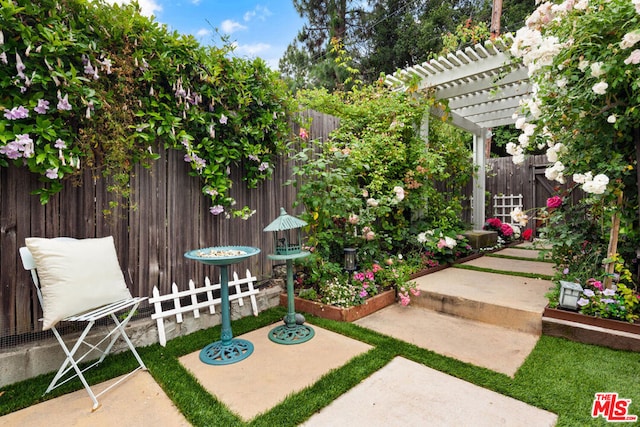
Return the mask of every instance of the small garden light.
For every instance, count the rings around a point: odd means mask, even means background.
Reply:
[[[356,270],[356,249],[354,248],[344,248],[344,270],[349,271],[347,272],[352,272]]]
[[[581,285],[576,283],[564,281],[560,281],[561,287],[560,289],[559,304],[562,308],[577,310],[577,302],[583,289]]]

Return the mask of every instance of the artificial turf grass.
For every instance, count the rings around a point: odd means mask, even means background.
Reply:
[[[197,381],[178,361],[178,357],[200,349],[220,335],[220,325],[169,341],[166,348],[155,344],[138,350],[152,375],[189,422],[196,426],[281,426],[296,425],[307,419],[397,356],[403,357],[461,379],[559,415],[557,426],[607,425],[603,419],[593,420],[589,414],[595,392],[617,392],[621,398],[633,399],[628,413],[640,416],[640,354],[577,343],[558,338],[543,336],[512,380],[505,375],[453,359],[350,323],[339,322],[308,316],[308,322],[317,326],[369,344],[374,348],[350,361],[340,368],[330,371],[314,384],[290,396],[278,405],[248,422],[244,422],[201,386]],[[257,317],[246,317],[234,321],[234,333],[242,334],[279,321],[286,312],[281,306],[263,312]],[[4,389],[14,397],[24,394],[22,400],[24,406],[36,403],[49,382],[39,377]],[[129,352],[107,357],[104,365],[91,376],[92,382],[98,378],[121,375],[125,365],[135,367],[135,361]],[[0,397],[0,414],[6,413],[6,393]]]
[[[506,275],[521,277],[537,279],[549,280],[553,280],[553,276],[548,275],[544,274],[535,273],[519,272],[507,271],[496,269],[481,267],[465,264],[455,264],[450,266],[453,268],[464,269],[469,270]]]
[[[506,259],[535,262],[553,263],[553,261],[548,259],[540,259],[534,258],[524,257],[509,255],[505,255],[497,253],[488,253],[484,255],[488,257],[489,257]]]

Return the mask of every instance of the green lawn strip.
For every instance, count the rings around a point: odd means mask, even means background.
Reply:
[[[485,254],[485,256],[499,258],[516,260],[533,262],[537,262],[554,263],[550,260],[546,259],[540,259],[525,257],[521,257],[517,256],[507,255],[496,253],[492,253],[488,254]]]
[[[514,382],[514,397],[533,405],[550,411],[559,415],[558,426],[608,425],[603,419],[595,420],[591,417],[591,409],[596,392],[617,392],[620,398],[632,399],[628,414],[640,415],[640,353],[622,351],[574,342],[567,340],[543,335],[534,349],[516,374]]]
[[[529,278],[548,280],[553,280],[553,276],[548,275],[544,274],[521,272],[507,271],[489,268],[474,266],[466,264],[455,264],[450,267],[455,268],[471,270],[492,273],[522,277]]]
[[[195,426],[227,427],[244,424],[242,420],[229,410],[226,406],[207,391],[197,380],[179,361],[175,356],[158,345],[155,351],[146,354],[145,362],[152,376],[188,421]]]
[[[249,425],[269,427],[274,426],[295,426],[305,421],[318,411],[327,406],[346,392],[383,367],[390,361],[394,354],[380,348],[373,348],[366,353],[356,356],[340,368],[331,371],[324,375],[314,384],[288,397],[281,403],[265,413],[255,418]]]

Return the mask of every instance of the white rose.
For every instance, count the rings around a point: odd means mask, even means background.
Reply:
[[[453,249],[457,244],[457,241],[454,239],[450,237],[446,236],[447,237],[444,237],[445,242],[445,246],[449,248],[449,249]]]
[[[592,76],[597,78],[603,75],[604,73],[603,69],[602,68],[603,63],[601,62],[595,62],[590,65],[591,71]]]
[[[601,95],[605,94],[608,87],[608,85],[606,82],[602,81],[599,82],[594,85],[593,85],[592,89],[594,93]]]
[[[611,114],[607,119],[607,122],[612,124],[616,122],[617,120],[617,118],[615,114]]]

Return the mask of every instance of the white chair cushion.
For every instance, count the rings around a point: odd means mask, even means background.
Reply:
[[[89,239],[61,239],[25,238],[26,245],[33,256],[39,277],[43,300],[43,330],[49,329],[64,318],[85,312],[104,305],[131,297],[118,261],[113,236],[103,238]]]

